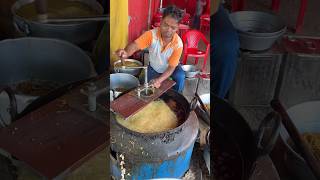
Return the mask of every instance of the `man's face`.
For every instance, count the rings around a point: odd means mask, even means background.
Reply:
[[[178,21],[170,16],[166,16],[166,17],[162,19],[160,26],[160,31],[163,38],[172,38],[175,33],[179,30],[179,25]]]

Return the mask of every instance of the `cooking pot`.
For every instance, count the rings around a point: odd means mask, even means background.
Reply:
[[[132,68],[128,67],[124,68],[115,68],[116,66],[120,67],[121,60],[118,60],[114,62],[114,71],[118,73],[125,73],[130,74],[134,76],[139,76],[139,73],[140,75],[142,69]],[[137,63],[139,67],[143,66],[142,62],[139,61],[134,59],[124,59],[124,61],[132,62]]]
[[[116,98],[121,94],[127,91],[139,86],[139,80],[134,76],[129,74],[123,73],[113,73],[115,74],[110,74],[110,101],[114,100]],[[119,88],[123,89],[123,91],[120,91]]]
[[[238,11],[230,14],[230,19],[233,25],[238,32],[239,36],[240,44],[240,48],[249,50],[258,51],[265,50],[271,48],[276,41],[281,38],[286,31],[286,27],[284,23],[280,19],[277,15],[272,14],[263,12],[255,11]]]
[[[125,164],[126,174],[130,172],[130,179],[138,179],[169,178],[181,178],[189,168],[190,161],[194,143],[198,133],[199,126],[196,114],[192,111],[190,111],[190,105],[184,96],[174,90],[170,89],[162,95],[160,97],[171,109],[177,115],[178,121],[178,127],[163,132],[143,133],[133,131],[118,123],[115,117],[115,113],[110,112],[110,141],[112,165],[114,167],[112,173],[117,179],[121,179],[120,172],[120,155],[123,155]],[[157,120],[154,116],[155,121]]]
[[[96,36],[99,22],[90,21],[90,22],[65,23],[49,24],[42,23],[35,21],[27,19],[18,15],[17,12],[22,6],[32,3],[35,0],[17,0],[13,5],[11,9],[13,16],[13,22],[16,29],[18,31],[23,35],[27,36],[55,38],[59,39],[66,40],[73,43],[78,44],[84,43],[94,39]],[[72,0],[75,1],[80,2],[85,4],[93,9],[100,15],[103,13],[103,9],[101,5],[97,1],[93,0]]]
[[[95,76],[96,74],[93,65],[89,56],[78,47],[65,41],[55,39],[39,38],[34,38],[29,37],[25,38],[11,39],[0,41],[0,89],[4,90],[2,94],[0,91],[0,114],[5,119],[7,125],[10,121],[9,115],[4,107],[8,107],[9,102],[8,94],[16,99],[16,111],[19,113],[29,104],[39,96],[35,94],[34,95],[13,92],[7,89],[12,87],[19,82],[27,82],[32,81],[47,82],[45,86],[49,85],[52,89],[59,88],[56,86],[51,86],[57,84],[62,86],[69,83]]]

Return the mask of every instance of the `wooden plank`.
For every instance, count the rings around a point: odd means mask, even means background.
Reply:
[[[152,101],[156,99],[162,95],[165,92],[175,85],[175,82],[171,80],[167,80],[163,81],[160,87],[161,88],[156,89],[155,93],[153,96],[146,98],[141,98],[137,97],[135,90],[129,92],[121,96],[112,102],[111,103],[111,109],[126,119],[138,112],[140,110]]]

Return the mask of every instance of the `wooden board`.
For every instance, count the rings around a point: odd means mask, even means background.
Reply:
[[[161,88],[156,89],[155,93],[153,96],[146,98],[141,98],[137,97],[135,90],[130,91],[130,92],[123,95],[111,102],[111,108],[112,110],[126,119],[138,112],[140,110],[152,101],[156,99],[162,95],[165,92],[175,85],[175,82],[171,80],[166,80],[164,81],[163,81],[160,87]]]

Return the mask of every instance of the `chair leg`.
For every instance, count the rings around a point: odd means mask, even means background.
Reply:
[[[188,58],[187,54],[184,54],[182,64],[184,64],[185,65],[187,61],[187,56]]]
[[[272,0],[272,10],[276,13],[280,12],[279,11],[280,5],[280,0]]]
[[[204,72],[205,72],[206,68],[206,60],[204,60],[203,65],[201,71]]]
[[[296,23],[295,32],[296,33],[301,31],[304,21],[304,18],[307,5],[307,0],[300,0],[300,7],[299,12]]]
[[[195,64],[194,62],[195,65],[198,64],[198,57],[195,58]]]

